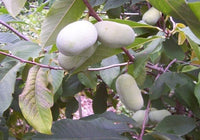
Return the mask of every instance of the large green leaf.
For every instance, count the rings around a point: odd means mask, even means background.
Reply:
[[[38,132],[47,134],[51,134],[52,118],[50,107],[53,105],[53,95],[49,89],[47,88],[49,83],[48,82],[48,75],[46,70],[37,66],[33,66],[29,71],[29,72],[25,87],[22,93],[19,97],[19,104],[23,115],[30,125],[32,125]]]
[[[20,38],[14,34],[6,32],[0,32],[0,43],[12,43],[16,42],[20,40]]]
[[[14,18],[18,13],[19,15],[19,13],[24,6],[26,1],[27,0],[2,0],[4,3],[7,9],[11,16],[12,15]]]
[[[200,7],[199,9],[200,5],[200,2],[198,1],[189,3],[188,4],[190,8],[196,16],[200,22]]]
[[[34,138],[33,136],[33,140],[47,140],[51,139],[60,140],[66,139],[67,140],[111,140],[127,140],[127,138],[126,137],[122,137],[118,131],[116,131],[120,129],[123,130],[125,129],[124,125],[122,125],[114,124],[114,122],[104,119],[99,118],[99,119],[92,120],[88,121],[82,120],[73,120],[65,119],[54,123],[52,129],[53,135],[49,135],[37,134]]]
[[[172,116],[168,116],[161,121],[155,128],[158,132],[168,133],[170,134],[181,135],[181,136],[186,134],[193,130],[196,126],[195,124],[195,120],[193,118],[185,117],[187,116],[177,115],[170,115]]]
[[[106,47],[102,45],[101,45],[99,46],[98,46],[94,54],[84,63],[78,68],[74,71],[74,73],[78,73],[77,72],[86,70],[88,66],[92,66],[91,65],[99,62],[103,59],[117,54],[123,51],[120,49],[115,49]],[[134,42],[129,46],[128,45],[127,49],[131,49],[132,47],[134,49],[152,41],[158,39],[159,41],[161,37],[159,36],[154,36],[150,38],[136,38]]]
[[[9,107],[12,101],[12,94],[14,91],[16,78],[16,74],[19,69],[21,65],[20,64],[15,62],[16,61],[9,61],[11,62],[7,62],[1,63],[0,72],[0,116],[2,116],[3,112]]]
[[[119,7],[128,2],[130,2],[130,0],[108,0],[105,4],[104,9],[103,10],[107,11],[107,10]]]
[[[153,0],[149,0],[150,3],[156,8],[165,14],[173,16],[173,17],[181,19],[185,21],[194,33],[196,36],[200,38],[200,27],[199,29],[200,22],[196,16],[190,8],[186,3],[185,0]],[[195,10],[195,13],[199,13]]]
[[[56,38],[60,30],[68,24],[77,20],[81,17],[82,14],[85,9],[85,6],[82,0],[57,0],[52,6],[48,13],[46,18],[42,26],[41,39],[43,47],[44,46],[48,46],[54,44],[55,44]]]

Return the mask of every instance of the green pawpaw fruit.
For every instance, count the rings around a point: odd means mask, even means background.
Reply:
[[[97,30],[98,34],[98,40],[103,44],[108,47],[113,48],[119,48],[127,46],[134,42],[135,38],[135,33],[133,29],[129,26],[125,24],[122,24],[110,21],[102,21],[97,23],[96,22],[95,26]]]
[[[146,23],[150,25],[155,25],[157,23],[161,16],[161,12],[156,9],[153,7],[152,7],[146,12],[145,12],[142,18],[142,20]]]
[[[125,106],[128,109],[132,111],[136,111],[141,109],[142,108],[144,104],[143,97],[142,97],[140,89],[139,89],[135,80],[131,75],[127,74],[123,74],[119,76],[116,81],[116,89],[118,94],[121,101]]]
[[[166,117],[172,114],[167,110],[163,109],[164,110],[153,110],[149,112],[149,117],[150,121],[154,123],[158,123],[164,119]]]

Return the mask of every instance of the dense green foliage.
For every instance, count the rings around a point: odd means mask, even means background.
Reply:
[[[89,2],[86,0],[2,0],[0,3],[0,73],[0,139],[7,140],[13,138],[27,140],[31,139],[36,140],[47,140],[51,139],[62,140],[82,139],[99,140],[125,140],[125,139],[136,140],[199,140],[200,136],[200,50],[200,0],[90,0]],[[123,41],[126,31],[121,32],[111,27],[105,27],[117,31],[111,34],[101,35],[106,41],[114,39],[116,42],[103,43],[99,39],[93,46],[92,52],[80,51],[82,57],[71,56],[65,60],[59,56],[60,52],[56,45],[56,40],[59,33],[63,28],[69,24],[79,20],[86,20],[94,24],[102,20],[125,24],[124,26],[134,30],[135,36],[131,36],[132,43],[128,42],[130,45],[120,48],[114,46],[120,46],[120,37]],[[125,101],[121,101],[117,92],[116,81],[119,76],[127,73],[135,79],[137,84],[137,91],[141,90],[141,95],[145,103],[136,110],[129,110],[123,106],[123,102],[129,102],[134,105],[136,99],[132,96]],[[82,117],[80,96],[82,96],[92,100],[92,107],[94,114]],[[153,16],[146,13],[152,6],[161,12]],[[149,20],[157,23],[150,25],[141,19],[145,13],[145,19],[150,16]],[[164,110],[165,114],[156,118],[159,110]],[[71,31],[68,38],[73,34],[73,39],[80,34]],[[80,119],[75,119],[74,112],[79,111]],[[120,88],[124,93],[130,89],[124,89],[122,84]],[[75,42],[79,45],[84,43],[88,40],[80,40],[83,42]],[[108,111],[109,107],[113,107],[116,112]],[[155,111],[148,119],[149,113]],[[108,47],[111,43],[113,47]],[[61,67],[67,67],[65,70]],[[140,109],[139,113],[134,115]]]

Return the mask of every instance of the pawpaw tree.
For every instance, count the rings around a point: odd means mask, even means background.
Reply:
[[[167,140],[198,140],[200,136],[200,44],[200,0],[194,0],[122,0],[22,0],[1,0],[0,5],[0,91],[0,139],[6,140],[11,139],[28,139],[39,140],[50,139],[111,140]],[[82,97],[89,99],[92,103],[92,115],[82,116],[84,104],[80,104]],[[86,21],[92,26],[93,30],[80,24],[70,27],[70,26],[78,21]],[[71,44],[74,55],[63,54],[62,49],[68,50]],[[57,36],[65,27],[69,27],[61,38]],[[75,118],[75,112],[79,111],[79,119]],[[129,78],[118,79],[123,75],[128,75]],[[114,107],[114,111],[108,111],[110,107]],[[85,48],[81,47],[86,44]]]

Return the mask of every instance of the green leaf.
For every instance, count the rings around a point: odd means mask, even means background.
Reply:
[[[155,138],[157,138],[154,140],[163,140],[161,139],[166,140],[183,140],[181,137],[176,135],[163,133],[158,132],[154,132],[149,135],[151,135]]]
[[[50,135],[38,134],[34,137],[31,139],[36,140],[47,140],[52,139],[61,140],[65,139],[70,140],[76,140],[74,139],[81,140],[87,140],[85,139],[92,140],[112,140],[110,139],[119,140],[127,140],[127,138],[120,135],[120,134],[115,130],[120,128],[119,126],[119,128],[115,127],[118,126],[112,122],[109,123],[113,125],[112,126],[108,126],[108,120],[98,119],[90,121],[79,120],[75,120],[65,119],[56,122],[53,124],[52,131],[53,135]],[[105,126],[111,127],[110,128],[110,129],[106,127]],[[121,126],[121,128],[125,128],[122,126]]]
[[[33,66],[29,71],[29,72],[25,87],[22,93],[19,97],[19,104],[23,115],[30,125],[34,127],[38,132],[47,134],[51,134],[52,120],[52,116],[50,108],[52,107],[53,103],[53,95],[49,89],[47,88],[49,83],[48,82],[48,75],[46,70],[37,66]]]
[[[11,33],[6,33],[8,32],[4,33],[6,32],[0,32],[0,43],[14,43],[20,40],[21,39],[17,36]]]
[[[11,45],[8,45],[2,48],[5,50],[9,50],[12,54],[21,58],[27,60],[31,57],[35,58],[39,56],[39,52],[41,51],[41,47],[38,45],[34,43],[26,41],[19,41]]]
[[[0,19],[1,21],[8,22],[17,21],[17,20],[8,14],[2,14],[4,15],[0,15]]]
[[[187,38],[189,43],[195,54],[200,61],[200,49],[198,45],[188,37]]]
[[[77,74],[75,75],[71,75],[73,76],[68,75],[64,77],[62,84],[63,93],[62,96],[64,97],[73,96],[84,89],[84,85],[82,84],[81,83],[78,78],[77,75]]]
[[[198,19],[200,22],[200,11],[199,6],[200,8],[200,2],[198,1],[189,3],[188,4],[190,8]]]
[[[171,37],[173,38],[168,39],[163,43],[164,47],[163,46],[166,55],[170,58],[172,59],[176,59],[175,58],[179,60],[183,60],[185,58],[185,54],[182,49],[180,45],[179,47],[176,39],[175,41],[175,38]]]
[[[177,115],[170,115],[172,116],[168,116],[163,119],[155,128],[156,131],[165,133],[179,135],[181,136],[186,134],[193,130],[196,126],[195,121],[193,118],[185,117],[187,116]]]
[[[190,8],[186,3],[185,0],[158,0],[160,1],[154,0],[149,0],[150,3],[156,8],[165,14],[184,20],[188,25],[194,33],[196,36],[200,38],[200,30],[199,26],[200,22],[196,16]]]
[[[100,114],[106,111],[107,107],[107,101],[108,95],[106,85],[103,83],[99,83],[101,84],[97,86],[96,94],[95,95],[93,101],[93,105],[92,103],[93,110],[95,114]]]
[[[109,0],[105,3],[104,8],[103,10],[106,11],[110,9],[111,9],[119,7],[128,2],[130,2],[130,0]]]
[[[111,87],[112,84],[114,79],[119,75],[120,71],[120,67],[112,67],[114,68],[105,69],[107,70],[102,70],[100,71],[100,75],[102,79],[107,85]],[[115,55],[113,56],[112,56],[108,58],[102,60],[101,65],[103,67],[115,64],[119,64],[119,61],[117,56]]]
[[[92,7],[98,6],[103,4],[106,0],[90,0],[90,3]]]
[[[167,89],[168,89],[167,92],[169,92],[169,88],[171,90],[175,90],[176,88],[181,87],[181,89],[184,85],[188,84],[188,80],[184,74],[181,74],[173,72],[167,72],[163,74],[157,79],[159,80],[156,80],[152,87],[150,91],[151,91],[150,97],[152,100],[157,99],[163,95],[165,94],[166,90]]]
[[[78,73],[76,72],[82,71],[86,69],[88,68],[86,67],[93,65],[91,64],[95,64],[99,62],[103,59],[120,53],[123,51],[120,49],[115,49],[106,47],[102,45],[101,45],[99,46],[98,46],[95,52],[89,59],[73,72],[74,73]],[[128,45],[127,49],[131,49],[131,48],[133,49],[141,46],[154,40],[160,40],[161,37],[159,36],[154,36],[151,38],[136,38],[134,42],[129,46]]]
[[[89,88],[94,89],[96,87],[97,81],[96,73],[95,72],[91,72],[87,71],[86,72],[82,72],[78,74],[78,78],[81,83],[85,86]]]
[[[26,2],[26,0],[2,0],[4,3],[6,8],[10,14],[11,15],[14,17],[19,14],[21,10],[24,6]]]
[[[199,104],[199,108],[200,106],[200,72],[198,76],[198,81],[195,86],[194,92]]]
[[[132,118],[125,116],[127,115],[122,114],[118,114],[114,112],[109,111],[105,112],[101,114],[97,114],[91,115],[80,119],[85,120],[90,120],[98,118],[102,117],[100,118],[106,118],[108,120],[112,120],[110,121],[117,122],[128,123],[134,125],[136,125],[136,123]]]
[[[42,45],[44,46],[48,46],[54,44],[55,44],[56,38],[60,30],[68,24],[72,22],[76,21],[80,18],[82,14],[85,9],[85,6],[82,0],[59,0],[55,1],[48,13],[46,18],[43,24],[42,25],[41,37]]]
[[[0,72],[0,116],[2,116],[4,111],[9,107],[12,101],[12,95],[14,91],[16,78],[17,71],[18,71],[21,65],[20,64],[15,62],[16,61],[11,61],[7,62],[1,63]]]

